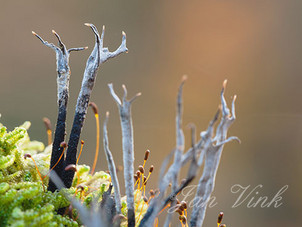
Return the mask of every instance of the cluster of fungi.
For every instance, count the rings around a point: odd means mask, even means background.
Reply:
[[[38,34],[32,32],[44,45],[54,50],[56,54],[57,76],[57,94],[58,114],[53,139],[51,124],[48,118],[43,119],[46,127],[48,138],[48,144],[51,149],[50,165],[47,173],[42,174],[39,169],[40,168],[32,154],[26,152],[23,156],[24,160],[31,159],[41,182],[44,194],[62,192],[69,201],[69,206],[48,209],[62,215],[68,215],[74,223],[89,226],[125,226],[132,227],[137,226],[142,227],[159,226],[158,216],[169,207],[166,217],[165,226],[170,226],[173,214],[177,214],[182,227],[192,226],[193,227],[202,226],[205,216],[206,206],[198,208],[199,203],[206,204],[214,189],[214,183],[224,144],[234,140],[240,141],[236,136],[227,137],[227,131],[235,119],[235,105],[236,95],[233,97],[231,111],[227,106],[224,94],[227,81],[224,81],[221,93],[221,104],[206,130],[201,132],[199,140],[195,138],[195,126],[191,123],[191,147],[185,152],[184,137],[182,126],[183,103],[182,98],[183,85],[188,77],[184,76],[178,90],[176,120],[176,146],[165,159],[160,169],[159,184],[157,189],[151,189],[148,197],[146,191],[146,185],[154,169],[153,164],[147,170],[146,163],[150,154],[149,149],[145,153],[143,164],[134,171],[134,153],[133,130],[131,111],[131,105],[141,93],[137,94],[128,101],[127,96],[127,90],[125,85],[122,86],[124,94],[120,99],[115,92],[112,84],[108,84],[109,91],[119,110],[122,135],[123,169],[125,192],[125,197],[121,198],[116,167],[109,146],[107,127],[110,112],[106,112],[103,128],[103,145],[108,167],[108,174],[96,172],[96,168],[100,145],[100,133],[99,112],[96,104],[90,101],[92,91],[100,65],[108,60],[128,51],[126,44],[126,34],[122,31],[122,42],[116,50],[111,52],[103,44],[105,27],[103,27],[101,35],[93,24],[84,24],[90,27],[95,36],[95,45],[87,61],[83,77],[82,84],[78,97],[72,126],[68,142],[66,142],[66,119],[69,94],[69,82],[71,73],[69,65],[69,57],[71,52],[84,50],[88,47],[67,49],[60,37],[54,30],[52,31],[58,41],[58,46],[43,40]],[[96,124],[96,148],[94,160],[91,170],[78,164],[85,143],[80,138],[89,105],[94,113]],[[189,221],[188,214],[188,206],[186,201],[179,201],[177,197],[184,188],[190,184],[197,175],[199,170],[203,165],[203,173],[199,180]],[[82,175],[84,171],[89,183],[96,181],[103,177],[109,184],[95,187],[84,181]],[[190,163],[186,177],[179,182],[180,172],[185,163]],[[219,213],[217,227],[225,227],[225,223],[221,225],[223,213]],[[73,198],[62,189],[72,189]],[[101,191],[102,200],[98,194],[92,198],[91,193]],[[175,157],[172,165],[167,168],[171,157]],[[99,211],[95,211],[95,204],[100,202]],[[6,191],[10,187],[6,184],[2,184]],[[221,117],[217,127],[215,126],[221,112]],[[13,164],[5,159],[7,163],[6,167]],[[44,185],[49,176],[48,186]],[[79,153],[77,156],[79,143],[80,145]],[[17,208],[16,213],[21,212]]]

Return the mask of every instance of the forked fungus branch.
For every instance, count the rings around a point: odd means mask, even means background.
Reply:
[[[45,41],[38,35],[34,32],[32,32],[43,44],[51,48],[56,51],[57,67],[58,107],[59,106],[57,125],[56,123],[55,137],[53,143],[53,150],[51,160],[50,169],[57,163],[54,169],[53,169],[62,180],[65,186],[69,188],[71,186],[74,175],[74,171],[69,170],[65,171],[65,167],[76,163],[76,159],[77,149],[82,129],[87,112],[88,105],[93,87],[96,79],[97,71],[100,65],[109,59],[119,55],[120,54],[128,51],[126,44],[126,34],[122,31],[122,42],[116,51],[110,52],[107,47],[103,47],[103,42],[105,29],[104,25],[101,36],[99,34],[96,27],[92,24],[84,24],[91,28],[95,36],[95,46],[90,56],[87,61],[80,92],[78,97],[73,124],[71,131],[65,160],[63,159],[59,160],[62,152],[62,148],[60,148],[60,144],[65,140],[66,114],[66,110],[69,92],[70,67],[69,66],[69,55],[71,51],[77,51],[87,49],[87,47],[81,48],[72,48],[67,50],[65,45],[62,42],[58,34],[54,31],[52,31],[55,35],[59,43],[59,47]],[[56,191],[56,186],[51,180],[47,189],[51,191]]]
[[[221,110],[216,113],[207,130],[200,133],[200,140],[195,144],[194,138],[192,141],[192,147],[184,154],[182,154],[181,159],[176,159],[181,161],[177,170],[180,171],[182,166],[186,164],[190,159],[191,161],[187,177],[177,189],[172,191],[172,193],[166,197],[164,197],[170,181],[173,185],[173,178],[175,162],[175,158],[173,163],[164,176],[163,172],[167,165],[168,161],[173,153],[178,152],[176,147],[164,162],[161,169],[161,174],[159,184],[160,193],[156,198],[152,200],[146,213],[140,224],[140,227],[145,227],[152,226],[160,211],[166,207],[169,203],[172,205],[176,198],[177,194],[193,180],[197,173],[198,168],[204,163],[205,163],[202,176],[199,181],[196,194],[194,200],[200,202],[202,197],[203,202],[208,201],[213,190],[217,171],[224,144],[233,140],[241,141],[236,137],[231,137],[227,138],[227,131],[235,119],[235,104],[236,96],[234,96],[232,104],[232,110],[231,115],[224,97],[224,93],[226,85],[226,81],[224,81],[221,96],[221,104],[220,108]],[[191,227],[201,227],[203,222],[206,209],[206,206],[200,207],[199,204],[193,204],[195,205],[192,212],[190,224]],[[213,137],[214,131],[214,126],[218,118],[220,112],[222,112],[222,116],[219,124],[217,127],[215,135]],[[179,104],[182,102],[178,101],[178,108],[177,121],[178,122],[179,111],[182,107]],[[181,90],[179,88],[178,100],[181,98]],[[176,131],[180,131],[180,127],[176,127]],[[169,224],[169,219],[167,220],[165,224]],[[180,135],[180,132],[175,132],[179,135]],[[180,87],[181,88],[183,86],[183,82]]]
[[[92,90],[93,89],[98,69],[100,65],[109,59],[119,55],[120,54],[128,51],[126,44],[126,33],[122,32],[123,35],[121,44],[117,50],[113,52],[109,52],[108,48],[103,47],[103,42],[105,29],[104,25],[101,36],[99,34],[96,27],[92,24],[84,24],[90,27],[95,35],[95,46],[90,56],[87,61],[85,70],[79,95],[78,96],[75,113],[73,124],[70,135],[65,161],[65,166],[76,163],[76,159],[77,149],[81,133],[86,116],[89,102]],[[70,187],[74,176],[74,171],[63,171],[63,182],[66,187]]]
[[[195,136],[196,126],[190,123],[191,133],[191,148],[184,152],[185,142],[182,126],[183,106],[182,93],[186,77],[184,76],[178,90],[176,118],[176,143],[175,147],[162,164],[158,183],[159,193],[153,193],[149,200],[144,196],[144,201],[149,207],[139,223],[141,212],[137,220],[135,214],[139,204],[135,209],[134,180],[134,154],[133,129],[131,111],[131,105],[141,93],[136,94],[132,99],[127,100],[127,88],[123,85],[124,94],[122,100],[116,95],[112,84],[108,84],[110,93],[117,105],[119,110],[122,135],[123,163],[124,167],[124,180],[127,204],[127,226],[132,227],[136,226],[149,227],[157,223],[158,215],[169,206],[170,208],[182,206],[186,206],[185,202],[177,203],[177,196],[197,175],[200,168],[204,164],[202,175],[199,179],[190,221],[184,215],[179,218],[186,226],[189,222],[191,227],[201,227],[205,218],[206,207],[199,204],[207,204],[214,189],[215,180],[224,144],[234,140],[241,141],[236,137],[227,137],[228,129],[235,120],[235,104],[236,96],[233,97],[231,112],[228,107],[224,95],[226,83],[224,80],[220,98],[221,104],[206,130],[200,133],[200,139],[196,142]],[[62,187],[71,187],[75,171],[69,168],[77,163],[76,155],[81,133],[86,115],[92,90],[94,86],[98,69],[100,65],[109,59],[128,51],[126,44],[126,35],[122,31],[122,42],[115,52],[110,52],[103,44],[105,28],[103,27],[101,36],[93,24],[84,24],[91,28],[95,36],[95,45],[90,56],[87,61],[80,91],[78,96],[73,123],[67,147],[66,157],[60,160],[64,151],[61,145],[65,138],[66,110],[67,106],[70,74],[69,61],[69,55],[71,51],[85,50],[87,47],[66,49],[57,33],[53,31],[59,43],[58,47],[43,40],[38,34],[32,32],[43,44],[55,50],[57,63],[58,111],[58,116],[53,144],[50,167],[56,173],[51,173],[48,190],[53,191]],[[119,183],[116,172],[116,167],[109,146],[107,127],[109,116],[107,111],[103,127],[103,143],[112,183],[108,191],[104,193],[100,207],[101,216],[96,210],[96,199],[92,204],[92,209],[88,210],[72,198],[70,198],[72,203],[78,210],[85,226],[119,226],[123,217]],[[190,161],[189,169],[186,178],[180,181],[179,177],[182,167]],[[104,210],[114,207],[114,211],[109,219],[104,220]],[[164,226],[170,226],[174,212],[168,212]],[[171,193],[166,196],[169,184],[172,184]],[[215,125],[219,119],[220,111],[222,116],[215,131]],[[168,169],[168,164],[174,155],[174,161]],[[217,224],[221,224],[222,214],[220,214]],[[97,109],[91,104],[95,113],[98,117]],[[114,200],[111,196],[112,186],[114,190]],[[148,179],[146,178],[142,183],[143,186]]]
[[[142,94],[140,93],[136,94],[133,98],[128,101],[127,98],[127,90],[125,85],[123,85],[124,94],[122,102],[119,98],[114,91],[112,84],[108,84],[109,89],[111,94],[113,98],[117,104],[119,109],[122,133],[123,160],[124,168],[124,177],[125,187],[127,199],[128,221],[128,226],[130,227],[135,226],[134,198],[134,177],[133,179],[134,171],[134,155],[133,134],[133,129],[131,113],[131,105],[136,98]]]
[[[65,139],[66,129],[66,118],[67,106],[69,94],[69,86],[70,74],[69,59],[71,51],[78,51],[82,50],[87,49],[87,47],[75,48],[67,49],[60,37],[53,29],[52,32],[58,40],[58,47],[53,44],[43,40],[39,35],[34,32],[32,32],[43,44],[50,48],[54,50],[56,54],[57,76],[57,92],[58,114],[53,144],[50,168],[54,167],[53,170],[57,173],[59,177],[62,177],[64,166],[64,159],[59,160],[63,149],[60,145]],[[56,188],[53,182],[50,180],[48,187],[48,191],[49,190],[53,192]],[[58,164],[55,166],[56,162]]]

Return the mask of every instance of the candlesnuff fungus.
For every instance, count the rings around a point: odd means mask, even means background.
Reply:
[[[210,125],[207,131],[201,133],[201,137],[205,140],[203,148],[201,148],[201,157],[199,157],[203,159],[198,162],[199,166],[202,164],[202,160],[204,160],[204,166],[203,173],[199,181],[194,201],[198,201],[202,203],[206,203],[209,199],[213,190],[214,190],[215,180],[224,144],[233,140],[241,141],[236,137],[231,137],[227,138],[227,132],[229,128],[236,118],[235,111],[235,105],[236,95],[233,97],[231,113],[227,105],[224,95],[225,90],[227,81],[225,79],[221,93],[221,107],[222,116],[219,125],[217,126],[216,133],[214,137],[212,137],[213,133],[213,126]],[[207,205],[200,208],[197,208],[197,206],[194,206],[192,212],[190,223],[191,227],[201,226],[204,220]]]
[[[124,219],[129,213],[129,207],[125,201],[129,198],[119,196],[119,185],[115,172],[116,168],[108,144],[107,126],[109,114],[106,115],[103,137],[104,141],[104,147],[113,186],[114,194],[110,190],[106,193],[108,204],[103,200],[103,207],[114,208],[116,214],[108,219],[109,224],[104,224],[104,220],[100,218],[96,210],[97,202],[94,198],[99,198],[106,190],[110,188],[109,175],[103,172],[98,172],[91,176],[89,167],[71,164],[65,168],[78,174],[72,183],[73,187],[57,192],[43,191],[43,183],[46,183],[49,166],[49,157],[51,145],[43,152],[37,153],[27,147],[37,147],[35,142],[29,142],[25,128],[20,127],[11,132],[6,132],[6,128],[0,125],[0,225],[4,226],[11,223],[18,223],[22,226],[26,226],[29,222],[38,224],[49,223],[62,223],[67,226],[77,226],[82,223],[86,226],[134,226],[149,226],[158,225],[158,216],[166,209],[176,212],[182,225],[202,226],[205,209],[193,210],[190,221],[188,218],[186,201],[178,201],[177,196],[194,178],[199,167],[205,162],[203,174],[200,180],[194,201],[199,201],[199,198],[208,199],[213,189],[215,176],[221,153],[224,144],[232,140],[238,140],[237,136],[227,138],[226,134],[227,130],[235,118],[235,96],[233,100],[231,113],[227,107],[224,97],[225,83],[220,97],[222,105],[210,123],[207,130],[201,133],[199,142],[195,142],[195,126],[190,124],[192,136],[191,148],[181,156],[180,169],[186,162],[191,161],[186,178],[180,181],[180,185],[167,196],[165,196],[167,189],[172,181],[173,171],[173,165],[165,172],[168,161],[175,155],[175,150],[164,160],[160,173],[159,190],[150,190],[149,200],[145,192],[145,187],[154,167],[150,165],[148,177],[145,165],[151,151],[146,151],[143,165],[139,166],[134,178],[134,171],[130,174],[131,178],[136,180],[137,189],[133,193],[133,204],[134,220]],[[122,115],[121,120],[127,127],[128,133],[132,131],[131,112],[120,112],[129,114]],[[64,186],[59,176],[54,179],[55,172],[51,170],[50,175],[53,181],[60,190]],[[75,221],[66,216],[59,215],[58,211],[66,206],[69,214]],[[132,149],[133,143],[132,134],[128,134],[128,139],[125,150]],[[120,109],[127,102],[125,94],[123,103],[116,95],[115,99]],[[214,126],[218,119],[220,111],[222,116],[214,137]],[[221,222],[221,213],[216,223],[225,227]],[[33,156],[38,165],[31,165]],[[68,145],[64,141],[60,146],[64,148]],[[124,178],[128,179],[128,167]],[[111,93],[114,98],[115,94],[112,87]],[[29,127],[27,122],[23,127]],[[25,161],[24,156],[30,158]],[[41,207],[38,211],[35,207]],[[129,119],[124,119],[125,115]],[[174,203],[175,207],[170,206]]]
[[[116,94],[112,84],[108,84],[110,93],[117,105],[119,110],[122,135],[123,165],[126,196],[121,197],[116,165],[109,147],[107,127],[109,116],[107,111],[103,127],[103,145],[110,175],[102,171],[94,173],[99,149],[99,115],[97,107],[94,103],[89,102],[99,66],[107,60],[127,51],[125,33],[123,32],[122,43],[116,51],[112,52],[103,47],[104,27],[101,36],[93,24],[84,24],[91,28],[95,36],[95,45],[90,56],[87,61],[80,92],[78,96],[74,119],[68,143],[64,142],[65,138],[66,110],[68,99],[70,69],[68,64],[70,52],[87,48],[74,48],[67,50],[58,34],[53,31],[59,43],[59,47],[45,41],[37,34],[32,32],[43,44],[55,50],[57,62],[58,114],[53,144],[51,146],[51,125],[48,119],[43,119],[47,129],[49,147],[44,150],[44,144],[30,141],[26,131],[29,127],[29,121],[9,132],[0,123],[0,226],[15,224],[19,226],[38,225],[46,224],[64,226],[109,226],[113,227],[124,226],[132,227],[136,226],[145,227],[158,226],[158,216],[167,209],[173,212],[168,212],[164,226],[170,226],[173,215],[177,214],[182,226],[201,227],[205,216],[206,206],[199,207],[197,203],[206,203],[209,199],[213,190],[216,176],[224,144],[233,140],[240,140],[236,137],[227,137],[227,131],[235,119],[235,105],[236,95],[233,99],[231,112],[227,106],[224,96],[227,81],[224,81],[220,97],[221,105],[211,121],[206,131],[200,133],[200,139],[196,142],[195,136],[196,128],[194,124],[190,124],[191,134],[191,148],[184,152],[185,142],[182,126],[183,104],[182,96],[183,88],[186,77],[183,78],[178,90],[176,120],[176,141],[175,148],[165,159],[161,166],[158,189],[152,189],[146,194],[146,185],[154,168],[152,164],[149,169],[145,166],[150,154],[149,149],[145,153],[143,163],[134,172],[134,153],[133,130],[131,111],[131,105],[141,93],[136,94],[132,99],[127,100],[127,89],[123,84],[124,95],[121,100]],[[85,142],[81,141],[80,154],[76,157],[78,145],[88,106],[92,107],[96,119],[97,129],[97,143],[94,163],[91,172],[89,166],[77,165]],[[187,212],[188,207],[186,201],[179,201],[178,194],[196,177],[198,169],[203,166],[203,172],[198,184],[191,215],[189,220]],[[190,160],[190,165],[186,177],[180,181],[179,177],[182,167]],[[217,226],[226,226],[222,222],[223,213],[219,213]],[[222,115],[215,132],[215,124],[219,119],[220,112]],[[171,166],[167,168],[169,161],[174,158]],[[49,178],[48,191],[43,188],[48,183]],[[67,148],[66,157],[63,156]],[[168,193],[170,187],[172,191]]]
[[[182,128],[182,116],[183,112],[182,101],[182,93],[184,84],[187,79],[187,76],[183,76],[181,84],[179,88],[177,99],[177,104],[176,125],[176,146],[174,156],[174,161],[171,167],[172,167],[171,177],[172,185],[172,192],[175,193],[178,187],[178,177],[181,167],[181,158],[184,151],[184,136]],[[164,227],[169,227],[172,217],[172,213],[168,213],[167,216],[166,221]],[[175,206],[175,201],[171,201],[171,206]]]
[[[166,197],[164,197],[166,191],[169,185],[175,178],[175,160],[164,175],[164,172],[170,159],[171,159],[174,153],[181,148],[181,143],[179,143],[181,140],[177,139],[177,146],[167,157],[164,161],[161,168],[159,180],[159,188],[160,192],[158,196],[151,200],[147,211],[139,225],[141,227],[145,227],[152,226],[154,222],[158,223],[157,216],[163,210],[167,208],[168,204],[173,204],[178,193],[185,187],[195,178],[197,170],[205,162],[202,176],[199,181],[196,194],[193,201],[200,201],[201,197],[204,202],[208,200],[214,188],[214,182],[224,144],[233,140],[241,141],[236,137],[231,137],[227,138],[227,132],[230,126],[235,121],[235,105],[236,95],[233,99],[231,115],[224,97],[224,93],[226,85],[226,81],[224,81],[221,93],[221,104],[220,108],[222,113],[221,119],[214,136],[214,125],[218,118],[220,111],[220,109],[215,115],[213,119],[210,123],[207,130],[200,134],[200,140],[195,144],[194,128],[192,131],[192,147],[178,159],[178,166],[177,171],[180,171],[182,166],[191,160],[188,173],[186,179],[174,190]],[[198,207],[200,206],[195,205],[191,215],[190,226],[195,227],[201,227],[204,219],[204,215],[206,210],[206,206]],[[182,81],[179,91],[177,100],[178,108],[176,120],[177,127],[176,128],[176,134],[181,139],[182,137],[180,125],[181,103]],[[170,223],[169,216],[165,224]]]
[[[109,117],[109,112],[107,112],[106,115],[106,117],[103,128],[103,137],[104,149],[108,165],[108,170],[109,168],[111,178],[115,193],[114,192],[115,196],[116,210],[117,214],[121,214],[121,206],[122,208],[121,202],[121,198],[120,194],[119,183],[116,172],[116,169],[112,154],[109,148],[108,134],[107,129],[107,125]]]
[[[76,164],[76,157],[78,144],[80,136],[86,115],[91,93],[94,86],[95,81],[98,69],[100,65],[109,59],[119,55],[120,54],[128,51],[126,44],[126,33],[122,32],[123,36],[121,45],[117,50],[113,52],[109,52],[108,48],[103,47],[103,42],[105,29],[104,25],[102,31],[101,38],[98,32],[96,27],[92,24],[84,24],[91,28],[95,35],[95,46],[92,52],[87,61],[82,82],[82,85],[78,97],[76,106],[74,119],[70,135],[65,161],[65,166],[72,164]],[[68,188],[71,186],[74,174],[74,171],[64,171],[62,177],[64,185]]]
[[[133,176],[134,170],[134,154],[133,133],[133,129],[131,113],[131,105],[135,99],[141,95],[141,93],[137,93],[134,97],[127,101],[127,90],[125,85],[122,86],[124,91],[124,95],[122,101],[120,99],[116,94],[113,88],[113,84],[108,84],[109,89],[111,94],[119,109],[120,114],[120,118],[122,133],[123,160],[124,168],[124,178],[126,194],[127,198],[128,220],[128,226],[131,227],[135,226],[134,198],[134,180]]]
[[[98,69],[100,65],[109,59],[119,55],[120,54],[128,51],[126,44],[126,34],[122,31],[123,38],[120,46],[115,52],[109,52],[108,48],[103,47],[103,41],[105,29],[103,25],[102,35],[100,36],[96,27],[92,24],[85,23],[85,25],[90,27],[95,35],[96,42],[91,54],[87,61],[80,92],[78,97],[73,124],[72,127],[65,159],[60,159],[62,152],[62,147],[60,147],[61,142],[65,140],[66,116],[66,109],[68,100],[69,92],[70,69],[69,64],[69,55],[71,51],[77,51],[87,49],[87,47],[66,49],[66,47],[62,42],[58,34],[54,30],[52,31],[58,40],[59,44],[59,47],[45,41],[38,35],[34,32],[32,32],[43,44],[55,50],[56,54],[57,66],[58,108],[58,115],[53,144],[53,148],[51,160],[50,169],[53,169],[63,181],[64,185],[68,188],[71,187],[74,175],[74,171],[66,170],[65,167],[71,164],[76,164],[76,159],[77,149],[82,129],[86,115],[91,93],[94,85]],[[55,191],[56,187],[51,179],[48,186],[48,190]],[[92,173],[94,172],[96,163],[94,163]],[[96,159],[98,152],[98,145],[96,151]]]
[[[88,48],[86,47],[76,48],[72,48],[68,50],[62,42],[60,37],[53,29],[52,32],[58,40],[59,48],[53,44],[43,40],[39,35],[34,32],[32,32],[43,44],[52,49],[56,52],[57,78],[57,96],[58,110],[58,114],[53,145],[51,157],[50,169],[52,169],[61,177],[62,177],[64,166],[64,159],[60,159],[61,154],[63,149],[60,145],[65,139],[66,129],[66,111],[68,101],[69,93],[69,84],[70,76],[69,57],[71,51],[78,51],[83,50]],[[52,181],[49,181],[48,190],[53,192],[56,188]],[[48,121],[44,120],[47,127],[49,127]]]

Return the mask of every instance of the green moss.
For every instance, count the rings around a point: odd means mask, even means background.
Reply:
[[[50,157],[52,148],[51,145],[45,148],[42,143],[35,141],[31,141],[27,133],[30,123],[26,122],[21,126],[16,128],[10,132],[0,123],[0,226],[82,226],[76,210],[72,211],[74,220],[68,216],[58,214],[58,210],[70,206],[70,201],[64,196],[62,191],[51,192],[46,190],[46,186],[48,183],[48,177]],[[78,165],[74,181],[70,189],[62,189],[64,192],[81,200],[84,205],[89,206],[91,202],[96,196],[101,199],[103,194],[108,188],[111,180],[110,175],[103,171],[97,172],[92,176],[90,173],[90,167],[86,165]],[[36,162],[39,171],[44,178],[42,182],[32,159],[30,158],[25,159],[23,154],[30,154]],[[122,214],[127,217],[126,200],[125,196],[122,200]],[[76,186],[79,185],[83,186],[83,190],[77,190]],[[137,205],[143,200],[139,197],[136,202]],[[142,208],[145,211],[147,207],[142,206],[138,210],[139,213]],[[123,222],[121,226],[127,226]]]
[[[30,140],[26,130],[31,125],[28,121],[21,126],[16,128],[9,133],[4,126],[0,125],[0,217],[0,226],[38,226],[42,224],[46,226],[79,226],[79,223],[66,216],[59,215],[57,212],[60,208],[68,207],[70,203],[61,192],[50,192],[45,190],[48,181],[48,177],[44,178],[42,183],[33,161],[31,158],[24,159],[24,154],[30,154],[34,159],[42,176],[44,176],[48,173],[51,150],[51,145],[45,148],[43,144],[39,142]],[[85,183],[88,179],[91,185],[99,181],[103,183],[106,181],[105,185],[108,186],[110,177],[106,176],[104,179],[102,172],[94,176],[89,175],[89,167],[85,166],[79,166],[79,183]],[[80,199],[90,198],[89,196],[91,193],[86,186],[86,190],[81,194],[84,198]],[[75,194],[76,188],[65,189],[67,193],[71,195]],[[77,178],[75,178],[74,186],[77,186]],[[81,193],[77,193],[76,197],[80,198]]]

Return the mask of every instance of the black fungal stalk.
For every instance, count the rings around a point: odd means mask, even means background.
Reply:
[[[150,200],[145,196],[145,187],[150,175],[153,171],[153,164],[150,168],[148,178],[144,167],[150,151],[145,152],[144,164],[139,166],[138,170],[134,175],[134,152],[133,129],[131,110],[131,105],[141,93],[136,94],[132,99],[127,100],[127,88],[123,85],[124,94],[121,99],[116,95],[112,84],[108,84],[110,93],[118,107],[119,111],[122,134],[122,142],[124,173],[124,181],[127,206],[127,218],[123,216],[122,203],[119,187],[115,164],[109,146],[107,127],[109,115],[107,111],[103,129],[104,149],[112,182],[108,189],[103,195],[101,203],[99,204],[100,195],[95,196],[89,208],[65,192],[61,192],[71,201],[70,212],[74,207],[78,210],[81,221],[85,226],[116,227],[122,223],[123,219],[127,219],[127,227],[137,226],[142,227],[158,226],[158,215],[168,207],[168,212],[164,226],[169,227],[172,220],[172,216],[178,213],[181,225],[186,227],[189,222],[191,227],[201,227],[205,218],[206,206],[201,207],[197,204],[207,204],[214,189],[215,179],[224,145],[229,142],[235,140],[240,141],[236,136],[227,137],[228,129],[236,119],[235,110],[236,95],[233,99],[231,109],[228,108],[224,95],[227,81],[224,81],[220,97],[221,105],[206,130],[201,132],[197,143],[195,136],[196,130],[195,125],[191,124],[191,148],[184,153],[185,141],[182,124],[183,107],[182,92],[186,77],[184,77],[178,91],[177,100],[176,127],[176,145],[172,152],[165,158],[161,167],[157,192],[150,190]],[[68,101],[70,73],[69,60],[70,52],[86,49],[87,47],[67,49],[56,32],[52,31],[59,43],[58,47],[44,40],[34,32],[32,32],[42,43],[56,51],[57,79],[57,91],[58,113],[50,165],[48,190],[52,192],[63,187],[71,188],[75,171],[79,175],[77,167],[77,149],[81,133],[87,113],[91,93],[94,86],[99,66],[107,60],[127,51],[126,42],[126,34],[122,32],[122,42],[115,52],[109,52],[108,48],[103,48],[104,26],[100,36],[95,26],[91,24],[84,24],[91,28],[95,36],[95,45],[87,61],[75,111],[74,119],[68,145],[64,142],[66,131],[66,110]],[[200,168],[204,169],[198,183],[191,215],[189,220],[187,214],[187,203],[183,201],[179,202],[177,197],[182,190],[192,182]],[[186,178],[179,182],[179,178],[182,167],[191,160]],[[43,180],[48,174],[42,178],[34,158],[29,154],[25,154],[23,158],[31,158],[39,175],[44,190]],[[49,145],[52,141],[50,123],[49,119],[43,119],[47,129]],[[138,192],[144,189],[143,200],[134,195],[135,180],[138,184]],[[140,202],[146,202],[148,209],[140,220],[143,209],[139,212]],[[220,227],[225,226],[222,222],[223,213],[219,213],[217,223]],[[97,142],[95,160],[92,170],[92,176],[95,169],[99,146]],[[94,112],[98,123],[98,111],[95,104],[91,103]],[[62,215],[67,208],[60,208],[57,213]],[[171,166],[167,169],[169,161],[175,156]],[[84,190],[84,186],[77,184],[77,189]],[[63,157],[67,147],[66,158]],[[218,127],[214,126],[219,120]],[[142,181],[140,186],[140,176]]]
[[[50,169],[56,172],[59,177],[62,178],[62,176],[64,165],[64,157],[59,161],[61,155],[64,149],[59,145],[65,140],[66,128],[66,118],[67,106],[69,94],[69,84],[70,76],[69,57],[71,51],[78,51],[83,50],[88,48],[86,47],[76,48],[72,48],[68,50],[62,42],[60,37],[53,29],[52,32],[58,40],[58,47],[53,44],[43,40],[41,37],[34,32],[32,32],[43,44],[52,49],[56,52],[57,78],[57,96],[58,110],[58,114],[55,132],[52,150],[50,165]],[[55,185],[51,179],[49,180],[48,190],[53,192],[57,189]]]
[[[80,92],[78,96],[74,119],[72,128],[70,136],[64,165],[65,167],[71,164],[76,164],[76,159],[77,149],[80,138],[80,136],[86,116],[89,102],[92,90],[93,89],[98,69],[100,65],[109,59],[119,55],[120,54],[128,51],[126,44],[126,33],[122,32],[123,36],[121,44],[117,50],[113,52],[109,52],[108,48],[103,48],[103,42],[105,27],[103,27],[101,38],[98,31],[96,27],[92,24],[84,24],[91,28],[95,35],[96,42],[93,50],[87,61],[85,69]],[[64,171],[62,177],[64,184],[67,188],[71,187],[74,175],[73,171],[68,170]]]

